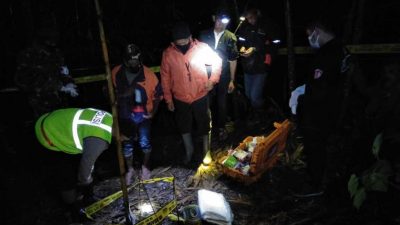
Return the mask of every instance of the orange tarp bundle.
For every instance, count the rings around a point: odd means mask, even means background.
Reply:
[[[260,178],[263,173],[270,169],[276,164],[279,159],[280,153],[285,149],[287,137],[289,132],[292,127],[292,123],[287,119],[281,123],[274,122],[275,130],[267,136],[265,137],[260,136],[256,137],[252,137],[250,136],[244,139],[235,150],[244,150],[249,148],[248,146],[252,144],[253,138],[256,138],[257,142],[251,154],[251,158],[249,164],[250,168],[247,174],[244,173],[238,169],[228,167],[224,165],[224,161],[229,157],[228,151],[225,152],[223,157],[222,157],[217,161],[221,164],[222,172],[227,175],[241,182],[248,184],[252,183],[256,181]]]

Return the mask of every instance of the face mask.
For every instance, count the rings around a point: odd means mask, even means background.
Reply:
[[[132,73],[136,73],[135,74],[139,72],[140,68],[141,67],[137,66],[135,67],[127,67],[127,70]]]
[[[190,44],[189,42],[188,44],[184,45],[176,45],[177,48],[184,54],[188,51]]]
[[[136,73],[140,70],[141,66],[140,62],[141,61],[132,59],[125,63],[127,70],[128,68],[128,71],[132,73]]]
[[[312,34],[309,36],[308,37],[309,43],[311,47],[316,49],[320,48],[319,41],[319,35],[316,34],[315,29]]]

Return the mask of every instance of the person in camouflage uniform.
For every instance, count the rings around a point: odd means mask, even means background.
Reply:
[[[16,86],[26,94],[30,105],[36,118],[44,113],[49,112],[55,109],[65,107],[68,105],[68,96],[74,97],[78,96],[77,87],[74,83],[64,62],[64,57],[56,45],[58,37],[57,32],[51,29],[43,29],[38,32],[37,37],[31,46],[21,51],[17,59],[17,68],[14,79]]]

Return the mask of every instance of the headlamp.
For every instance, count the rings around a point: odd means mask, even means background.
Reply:
[[[274,44],[279,44],[281,41],[278,39],[276,39],[272,41]]]
[[[223,15],[218,15],[217,19],[218,17],[218,21],[219,20],[224,24],[228,24],[230,21],[230,17],[228,15],[222,14]]]
[[[221,18],[221,22],[224,24],[228,24],[230,20],[230,19],[226,17],[222,17],[224,18]]]

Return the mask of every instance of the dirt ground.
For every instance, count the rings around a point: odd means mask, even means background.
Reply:
[[[218,174],[203,180],[195,185],[191,181],[196,172],[195,162],[191,167],[184,167],[181,162],[183,157],[183,143],[173,126],[164,120],[171,115],[163,114],[162,118],[156,118],[153,125],[152,177],[162,177],[173,176],[175,180],[175,196],[180,210],[184,205],[197,204],[197,190],[204,188],[224,194],[230,205],[234,218],[233,224],[262,225],[341,224],[400,224],[400,211],[395,207],[399,199],[399,191],[389,188],[388,193],[369,193],[366,203],[357,211],[353,206],[347,190],[347,181],[337,182],[335,186],[330,187],[322,197],[300,198],[293,196],[293,191],[301,189],[304,184],[304,174],[300,156],[298,161],[288,161],[284,154],[273,169],[264,173],[260,180],[250,185],[245,185],[223,174]],[[30,129],[33,124],[26,124],[26,130],[19,135],[23,137],[13,150],[3,149],[1,160],[1,201],[3,205],[1,224],[35,224],[39,225],[70,224],[75,222],[67,212],[66,207],[62,204],[50,182],[46,179],[51,171],[46,171],[46,166],[41,164],[40,154],[37,154],[40,148],[35,141]],[[219,142],[213,139],[212,149],[216,151],[238,145],[247,136],[265,135],[272,131],[274,121],[281,122],[284,118],[275,110],[267,110],[262,120],[255,124],[246,118],[229,123],[229,139],[224,142]],[[95,181],[94,193],[99,198],[103,198],[120,190],[117,156],[114,145],[101,155],[96,165],[94,173]],[[105,208],[99,221],[82,221],[77,224],[111,224],[123,216],[123,209],[121,205],[110,208]],[[290,134],[287,147],[288,154],[292,152],[299,146],[294,137]],[[138,191],[132,191],[128,193],[133,198],[137,196]],[[175,224],[166,219],[162,224]],[[197,162],[201,160],[198,153]]]

